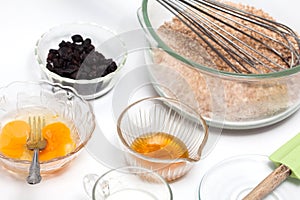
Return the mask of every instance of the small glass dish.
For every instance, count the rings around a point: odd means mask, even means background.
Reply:
[[[210,169],[203,177],[200,185],[198,194],[199,196],[199,200],[226,200],[230,199],[235,200],[241,200],[256,186],[277,167],[269,160],[267,156],[259,155],[243,155],[227,159],[221,162],[215,166]],[[300,187],[299,181],[296,183],[292,178],[288,178],[287,180],[280,185],[271,193],[264,200],[277,200],[298,199]]]
[[[121,148],[124,152],[126,162],[132,166],[138,166],[150,169],[158,173],[168,181],[173,181],[185,175],[190,170],[194,163],[200,160],[202,151],[208,139],[208,128],[205,122],[199,114],[195,112],[192,108],[175,99],[160,97],[150,97],[135,102],[128,106],[120,115],[118,119],[117,126],[118,135],[121,142]],[[189,113],[198,118],[187,115]]]
[[[13,82],[4,87],[0,88],[0,134],[3,134],[3,127],[9,122],[17,120],[28,121],[28,116],[44,116],[47,125],[54,122],[63,122],[70,130],[70,134],[75,145],[63,156],[56,156],[50,160],[40,161],[41,174],[42,176],[51,175],[58,171],[63,169],[70,164],[73,159],[77,157],[83,148],[91,138],[95,128],[95,119],[92,107],[89,103],[76,93],[73,88],[61,86],[60,84],[55,83],[51,83],[47,81],[41,81],[39,82]],[[20,158],[15,158],[9,157],[0,152],[0,164],[5,167],[8,171],[12,172],[22,178],[28,175],[29,167],[32,159],[30,155],[24,156],[24,152]],[[22,139],[18,139],[19,145],[26,145],[26,136],[24,139],[24,144],[19,141]],[[0,144],[6,144],[4,139]],[[53,142],[58,140],[51,139],[52,144]],[[56,152],[51,152],[55,155]],[[53,146],[54,150],[57,148]]]
[[[89,174],[84,177],[83,182],[86,193],[94,200],[107,200],[105,199],[114,200],[124,199],[137,200],[172,200],[173,198],[171,189],[169,185],[161,176],[154,172],[150,170],[144,168],[128,166],[126,167],[122,167],[115,169],[110,170],[101,176],[94,174]]]
[[[126,62],[127,52],[124,42],[112,31],[105,27],[103,27],[93,23],[70,23],[68,24],[63,24],[52,28],[47,32],[43,34],[36,44],[35,51],[35,55],[41,71],[42,77],[52,82],[59,83],[65,86],[70,86],[76,89],[78,93],[88,100],[97,98],[105,94],[112,89],[119,77],[119,72]],[[51,71],[46,67],[48,54],[50,49],[58,49],[60,43],[64,40],[65,42],[72,41],[70,37],[77,34],[81,35],[83,39],[90,38],[92,43],[95,47],[95,50],[104,55],[106,59],[111,59],[116,62],[117,68],[114,72],[107,74],[106,76],[92,79],[80,79],[78,75],[81,71],[77,72],[77,78],[73,79],[61,76]]]

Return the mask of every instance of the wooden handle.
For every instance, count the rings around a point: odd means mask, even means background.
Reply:
[[[277,168],[270,174],[251,191],[247,196],[242,199],[245,200],[260,200],[262,199],[271,192],[281,183],[291,174],[291,170],[286,166],[285,165],[281,165]]]

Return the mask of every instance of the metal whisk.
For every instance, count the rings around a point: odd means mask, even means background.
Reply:
[[[265,73],[272,72],[294,67],[300,63],[300,57],[299,52],[300,42],[296,33],[290,28],[283,24],[276,22],[271,19],[268,19],[220,2],[211,0],[156,0],[162,5],[175,15],[181,21],[200,39],[226,64],[236,73]]]

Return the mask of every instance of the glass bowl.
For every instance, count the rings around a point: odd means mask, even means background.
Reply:
[[[210,58],[203,49],[200,44],[182,34],[175,33],[171,35],[173,43],[170,45],[166,38],[158,29],[166,22],[171,21],[174,15],[166,9],[155,0],[143,0],[142,6],[138,11],[138,15],[139,21],[147,36],[151,48],[145,52],[145,56],[148,63],[160,64],[168,66],[182,75],[190,85],[194,92],[195,97],[198,102],[200,107],[198,110],[209,125],[217,127],[223,127],[229,129],[247,129],[267,126],[273,124],[286,118],[298,110],[300,105],[300,96],[298,92],[300,83],[300,66],[278,72],[266,74],[241,74],[222,71],[210,67],[212,63]],[[257,0],[253,1],[240,0],[235,2],[248,3],[264,10],[279,21],[289,26],[295,30],[300,31],[294,16],[280,14],[282,10],[287,10],[291,7],[282,1],[277,0],[272,2],[272,6],[262,1]],[[181,88],[180,84],[168,86],[170,91],[177,91],[176,95],[183,101],[192,106],[191,98],[185,94],[185,90]],[[171,82],[172,78],[165,80],[168,76],[156,76],[150,68],[149,73],[153,80],[166,83]],[[180,41],[185,41],[186,48],[174,51],[174,46],[178,45]],[[156,87],[155,89],[163,96],[168,96],[163,88]],[[200,64],[203,59],[207,62],[204,64]]]
[[[161,176],[154,172],[148,169],[137,167],[129,166],[125,166],[110,170],[104,174],[99,177],[98,175],[94,174],[89,174],[84,177],[83,182],[86,193],[94,200],[116,199],[147,200],[172,200],[173,198],[171,189],[169,185]]]
[[[73,88],[61,86],[60,84],[55,83],[51,83],[47,81],[42,81],[38,82],[13,82],[4,87],[0,88],[0,133],[1,135],[4,125],[11,121],[18,120],[28,121],[28,117],[36,115],[44,116],[47,124],[53,122],[62,122],[68,126],[70,130],[71,136],[75,144],[68,154],[50,159],[51,160],[40,161],[41,173],[43,176],[50,175],[59,170],[62,170],[71,163],[72,160],[77,157],[82,149],[87,143],[93,134],[95,127],[95,117],[91,105],[75,92]],[[11,158],[6,156],[0,152],[0,163],[9,171],[22,177],[28,175],[29,168],[31,161],[31,155],[27,158],[23,157],[19,158]]]
[[[121,148],[124,152],[126,163],[132,166],[138,166],[150,169],[156,172],[168,181],[173,181],[185,175],[190,170],[193,165],[201,159],[203,149],[208,139],[208,128],[205,122],[199,114],[195,112],[192,108],[174,99],[159,97],[151,97],[142,99],[131,104],[121,113],[118,119],[117,126],[118,136],[121,143]]]
[[[70,86],[76,89],[78,93],[88,100],[102,96],[112,89],[119,77],[119,72],[125,63],[127,56],[125,45],[121,39],[112,31],[105,27],[102,27],[96,24],[90,23],[72,23],[68,24],[63,24],[52,28],[47,32],[43,34],[36,44],[35,51],[35,55],[41,71],[42,77],[52,82],[59,83],[66,86]],[[89,79],[80,77],[85,69],[87,71],[89,67],[84,67],[83,63],[89,63],[87,62],[88,55],[80,66],[77,75],[74,79],[61,76],[51,71],[46,67],[48,55],[50,49],[58,49],[60,43],[64,40],[65,42],[70,41],[72,36],[77,34],[81,35],[83,39],[90,38],[92,43],[95,47],[95,50],[104,55],[106,59],[111,59],[116,62],[117,68],[114,72],[108,74],[103,77]],[[88,53],[90,57],[92,54]]]
[[[226,200],[228,199],[241,200],[255,187],[266,177],[272,172],[276,169],[276,166],[269,160],[267,156],[261,155],[243,155],[237,156],[222,161],[207,171],[203,177],[198,192],[199,200]],[[263,199],[268,200],[276,200],[297,199],[298,197],[300,186],[298,181],[289,177],[287,180],[282,183],[272,192]]]

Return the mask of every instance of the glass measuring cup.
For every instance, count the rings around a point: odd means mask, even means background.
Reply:
[[[204,119],[192,108],[175,99],[162,97],[151,97],[137,101],[126,108],[119,117],[117,129],[119,138],[121,142],[121,147],[124,152],[126,162],[132,166],[139,166],[150,169],[158,173],[168,181],[173,181],[185,175],[191,168],[194,164],[200,160],[204,146],[205,146],[208,138],[208,128]],[[135,141],[146,139],[153,140],[148,144],[140,144],[141,148],[150,146],[150,154],[141,153],[132,148],[135,143]],[[157,149],[155,146],[164,145],[163,143],[170,143]]]
[[[84,177],[83,182],[86,193],[94,200],[117,200],[121,199],[140,200],[173,200],[171,189],[169,185],[161,176],[154,172],[144,168],[127,166],[122,168],[113,169],[100,176],[93,174],[89,174]]]

